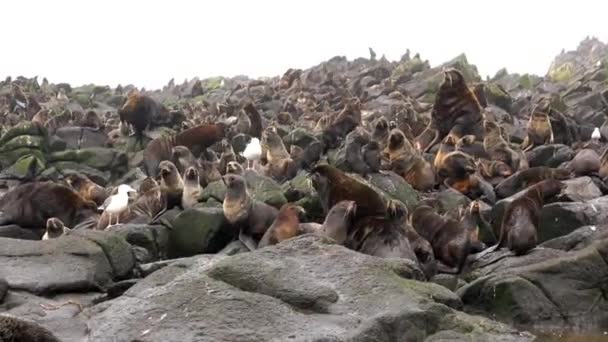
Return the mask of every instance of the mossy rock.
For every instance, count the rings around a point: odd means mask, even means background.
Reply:
[[[46,129],[39,125],[35,124],[31,122],[24,121],[9,129],[0,139],[0,146],[4,146],[8,142],[16,137],[23,136],[23,135],[30,136],[47,137],[48,133]]]
[[[45,161],[44,153],[42,153],[39,149],[35,149],[25,147],[5,152],[0,152],[0,163],[3,168],[5,168],[15,163],[21,157],[29,155],[33,155],[40,160]]]
[[[206,253],[215,253],[222,249],[232,238],[232,233],[229,228],[222,209],[220,208],[203,208],[199,209],[187,209],[176,216],[171,222],[171,228],[169,239],[169,258],[186,257]]]
[[[205,92],[207,92],[213,90],[220,89],[222,86],[223,77],[213,77],[202,80],[201,83]]]
[[[388,172],[386,173],[374,173],[369,175],[369,184],[373,187],[380,190],[391,198],[403,202],[411,211],[419,201],[419,195],[417,191],[400,176],[392,172]]]
[[[49,151],[48,141],[46,137],[40,136],[24,135],[20,135],[10,140],[5,142],[0,149],[0,153],[5,152],[12,151],[21,148],[37,149],[41,151],[45,152]]]
[[[199,207],[206,208],[222,208],[223,203],[219,201],[214,198],[209,198],[208,200],[203,203],[201,203],[197,206]]]
[[[418,56],[416,57],[401,63],[392,71],[391,75],[391,79],[396,80],[406,80],[416,73],[426,70],[428,68],[428,64],[424,61]]]
[[[461,72],[464,78],[467,83],[476,82],[482,80],[475,65],[469,64],[468,60],[465,54],[461,54],[456,57],[450,61],[444,64],[444,66],[449,67],[455,68]]]
[[[525,75],[520,76],[518,83],[521,88],[531,90],[535,87],[540,83],[540,79],[537,76],[528,74],[523,74]]]
[[[572,63],[568,62],[563,64],[556,67],[552,67],[549,71],[549,76],[552,81],[557,82],[566,82],[570,80],[574,75],[574,67]]]
[[[501,68],[501,69],[497,71],[493,78],[492,77],[491,81],[497,81],[503,78],[504,77],[508,76],[509,74],[506,68]]]
[[[34,155],[25,155],[18,159],[15,163],[2,172],[6,175],[9,175],[21,179],[25,178],[32,169],[33,173],[31,176],[35,176],[41,173],[45,168],[45,162]]]
[[[490,103],[492,103],[505,110],[508,111],[510,110],[513,100],[508,92],[498,84],[490,82],[485,85],[485,91],[486,97]]]
[[[270,178],[268,177],[262,176],[251,170],[245,170],[244,177],[251,192],[250,193],[253,198],[279,209],[283,205],[287,203],[287,200],[280,185]]]
[[[48,163],[48,166],[55,167],[60,173],[65,174],[72,172],[79,172],[87,176],[93,181],[99,185],[104,186],[108,184],[112,178],[110,171],[103,172],[92,167],[75,162],[69,161],[57,161],[59,162]]]
[[[56,136],[52,136],[49,140],[49,147],[51,152],[53,152],[64,151],[67,147],[67,143],[62,139]]]
[[[90,99],[90,94],[89,94],[80,93],[73,96],[72,97],[73,100],[83,107],[89,107]]]
[[[220,180],[211,183],[206,186],[203,190],[201,194],[201,200],[204,202],[213,199],[219,202],[223,202],[227,190],[225,184]]]

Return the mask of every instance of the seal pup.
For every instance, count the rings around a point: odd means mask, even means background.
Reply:
[[[244,172],[244,169],[242,165],[235,161],[232,161],[227,164],[226,171],[225,173],[228,174],[236,174],[242,176],[243,176]]]
[[[283,241],[294,237],[300,234],[300,221],[303,220],[306,213],[302,207],[288,202],[281,207],[276,218],[272,224],[266,231],[259,243],[258,248],[277,244]]]
[[[262,155],[262,148],[259,139],[254,137],[250,141],[245,148],[245,150],[240,154],[247,159],[247,168],[250,169],[255,168],[256,161],[259,161]]]
[[[170,161],[165,160],[159,164],[160,174],[160,190],[167,195],[167,210],[177,206],[181,207],[182,203],[181,203],[184,186],[184,182],[176,166]]]
[[[343,245],[347,238],[349,232],[355,221],[356,211],[357,207],[355,201],[344,200],[337,203],[331,208],[326,216],[321,229],[321,233],[326,236],[335,240],[338,244]]]
[[[507,247],[517,255],[522,255],[537,246],[537,228],[540,223],[540,216],[543,205],[546,198],[559,194],[566,185],[560,181],[552,179],[548,179],[534,185],[529,188],[519,197],[507,204],[500,227],[499,241],[496,248]]]
[[[4,314],[0,314],[0,341],[7,342],[61,342],[54,334],[45,328],[38,324],[33,322],[24,320],[20,318]]]
[[[278,214],[277,209],[262,202],[252,199],[248,193],[245,179],[241,176],[233,174],[228,174],[222,177],[227,189],[223,204],[224,215],[229,223],[234,227],[240,241],[250,250],[255,250],[258,242],[263,236],[275,220]]]
[[[62,221],[55,217],[47,219],[46,227],[46,231],[41,240],[46,240],[50,239],[57,238],[71,231],[71,229],[65,227]]]
[[[56,217],[69,226],[74,226],[87,219],[97,216],[97,205],[93,202],[84,199],[76,192],[67,186],[49,181],[34,181],[17,186],[4,195],[0,200],[0,210],[2,213],[0,216],[0,225],[16,224],[23,228],[28,228],[39,229],[46,226],[47,220],[52,217]]]
[[[117,189],[117,194],[110,196],[103,204],[99,209],[103,210],[109,215],[108,224],[106,228],[112,225],[112,216],[115,215],[116,217],[116,224],[119,224],[119,217],[122,212],[128,208],[129,201],[128,193],[132,192],[135,193],[137,191],[130,186],[126,184],[120,184]]]
[[[184,175],[184,184],[181,203],[183,208],[186,209],[190,208],[197,204],[202,191],[200,184],[198,170],[194,167],[190,166],[185,170]]]

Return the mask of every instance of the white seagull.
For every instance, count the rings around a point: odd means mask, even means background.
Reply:
[[[599,128],[597,127],[595,127],[592,133],[591,138],[596,141],[600,139],[601,138],[601,134]]]
[[[245,149],[241,154],[248,160],[248,167],[249,169],[255,166],[255,162],[259,160],[261,160],[260,159],[262,155],[262,150],[261,145],[259,139],[254,137],[251,140],[248,144]],[[254,165],[250,167],[249,161],[250,162],[251,161],[252,163]]]
[[[108,198],[99,209],[102,209],[109,214],[108,226],[106,228],[112,225],[112,215],[116,215],[116,224],[119,224],[119,215],[127,208],[129,200],[128,193],[131,192],[137,192],[132,187],[126,184],[122,184],[118,186],[117,194],[109,197]]]

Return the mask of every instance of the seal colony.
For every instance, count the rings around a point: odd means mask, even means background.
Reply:
[[[0,199],[0,225],[17,225],[42,240],[61,239],[81,229],[105,230],[109,227],[134,223],[170,225],[170,214],[211,207],[221,210],[229,239],[250,251],[266,248],[307,233],[323,236],[353,251],[383,258],[409,259],[430,279],[437,273],[463,274],[473,258],[505,248],[517,256],[533,253],[539,242],[543,205],[567,198],[577,201],[568,182],[576,177],[587,177],[607,195],[608,153],[600,128],[578,123],[542,96],[534,96],[520,103],[500,98],[460,64],[435,69],[422,65],[434,83],[428,97],[416,96],[417,89],[406,86],[411,74],[394,77],[395,65],[378,61],[359,61],[352,71],[291,70],[279,78],[263,80],[231,80],[222,86],[226,91],[217,96],[200,79],[180,86],[173,84],[163,91],[149,92],[130,87],[107,90],[104,105],[58,113],[51,107],[75,101],[68,88],[55,86],[45,93],[35,80],[21,78],[0,82],[0,86],[10,86],[11,93],[0,96],[0,109],[6,108],[2,121],[3,134],[0,143],[11,140],[20,119],[31,118],[33,130],[48,138],[63,139],[71,127],[79,133],[70,146],[81,150],[89,133],[104,138],[96,147],[124,151],[128,168],[108,179],[86,168],[57,174],[40,172],[36,157],[26,165],[27,177],[5,181],[8,191]],[[264,196],[269,184],[281,190],[282,202]],[[178,103],[170,103],[168,93],[180,94]],[[103,92],[92,95],[91,101],[104,97]],[[453,196],[458,201],[447,201],[444,196]],[[346,63],[340,59],[323,64]]]

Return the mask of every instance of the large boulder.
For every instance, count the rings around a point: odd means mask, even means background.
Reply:
[[[524,256],[516,257],[507,249],[487,254],[473,263],[471,276],[474,280],[457,291],[466,306],[472,310],[481,310],[503,322],[527,326],[536,329],[564,328],[596,331],[600,329],[605,330],[608,319],[608,302],[604,300],[608,275],[608,239],[602,239],[580,250],[568,252],[546,248],[536,248]]]
[[[177,340],[182,342],[197,341],[347,341],[438,341],[447,336],[479,341],[531,341],[533,336],[478,316],[469,315],[456,310],[462,304],[454,293],[439,285],[415,280],[422,276],[413,264],[405,260],[375,258],[352,251],[321,238],[308,235],[253,252],[228,257],[214,256],[202,256],[162,268],[138,283],[119,298],[97,305],[90,310],[90,340],[102,342],[106,341],[143,339],[153,341]]]
[[[183,257],[206,253],[215,253],[222,249],[233,237],[231,230],[221,208],[192,208],[179,213],[170,223],[171,226],[169,236],[169,251],[168,253],[170,258]]]
[[[10,288],[24,290],[37,294],[42,294],[75,291],[92,291],[104,289],[117,279],[127,276],[131,271],[135,264],[130,245],[124,239],[107,233],[89,231],[44,241],[35,241],[0,238],[0,274],[8,281]]]

